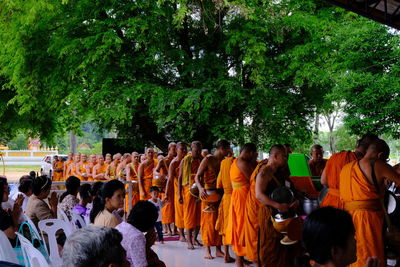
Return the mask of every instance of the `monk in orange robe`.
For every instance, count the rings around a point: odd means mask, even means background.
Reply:
[[[152,186],[153,174],[153,170],[155,166],[154,157],[153,159],[154,149],[152,148],[148,148],[146,152],[146,160],[139,165],[138,174],[139,182],[140,200],[148,200],[151,198],[150,191],[150,187]]]
[[[168,145],[168,156],[159,161],[154,171],[153,176],[158,178],[163,188],[160,188],[161,192],[165,192],[161,198],[164,198],[166,193],[166,181],[168,180],[168,176],[169,166],[172,161],[176,155],[176,143],[172,142]],[[165,203],[163,206],[161,211],[162,215],[162,223],[165,226],[167,235],[172,235],[171,225],[174,221],[174,216],[175,216],[174,212],[173,191],[169,191],[170,195],[168,197],[171,201]]]
[[[248,143],[243,146],[239,157],[233,161],[230,171],[230,177],[233,189],[232,196],[232,201],[230,207],[227,231],[227,241],[233,246],[233,250],[237,256],[236,263],[237,266],[244,266],[245,248],[241,241],[241,237],[244,233],[244,217],[246,201],[250,186],[250,177],[257,164],[257,149],[255,145],[251,143]]]
[[[203,245],[197,240],[197,238],[201,221],[200,219],[201,215],[201,204],[197,200],[190,192],[190,188],[195,182],[195,177],[200,165],[202,158],[201,154],[202,144],[198,141],[194,141],[191,145],[191,152],[186,155],[180,164],[180,170],[178,178],[178,201],[183,202],[184,218],[184,227],[187,233],[186,240],[188,244],[188,249],[194,249],[194,245],[201,246]]]
[[[308,163],[310,171],[312,176],[321,176],[322,173],[325,167],[327,160],[323,158],[323,154],[324,152],[322,146],[318,145],[313,145],[311,149],[311,154],[312,158]]]
[[[112,157],[110,153],[107,153],[105,156],[105,162],[107,165],[111,164],[112,160]]]
[[[138,180],[138,169],[140,164],[139,161],[139,155],[137,152],[133,152],[132,155],[132,162],[126,165],[126,177],[127,181],[132,181],[132,196],[131,200],[132,204],[132,207],[138,203],[140,199],[139,189]],[[129,193],[126,199],[126,209],[128,212],[129,208]]]
[[[92,176],[95,181],[102,181],[106,180],[105,177],[105,173],[108,166],[105,162],[104,159],[103,154],[102,156],[101,154],[97,156],[97,164],[93,167],[93,171]]]
[[[327,162],[324,170],[321,176],[321,184],[329,188],[329,189],[325,197],[320,204],[320,208],[321,207],[331,206],[339,209],[343,209],[343,204],[340,198],[339,185],[340,177],[340,173],[343,167],[347,164],[355,160],[360,160],[365,154],[367,150],[370,143],[378,138],[376,135],[366,134],[357,142],[356,148],[354,152],[350,151],[343,151],[336,153],[331,156]]]
[[[230,243],[227,242],[226,237],[226,231],[228,223],[229,214],[229,210],[231,202],[232,192],[233,190],[230,178],[230,170],[232,163],[234,159],[232,150],[229,155],[225,159],[221,161],[220,171],[217,180],[217,189],[223,190],[223,195],[218,210],[218,217],[215,228],[219,233],[222,237],[222,243],[224,246],[224,255],[225,253],[224,259],[225,263],[229,263],[235,261],[230,255],[229,251],[229,247]]]
[[[131,163],[132,161],[132,157],[130,153],[124,153],[122,157],[117,166],[116,171],[116,179],[120,179],[125,181],[126,179],[126,168],[127,164]]]
[[[257,200],[255,193],[256,178],[258,174],[260,169],[264,167],[268,162],[268,158],[258,163],[250,178],[250,187],[246,202],[244,217],[243,235],[241,236],[241,240],[242,246],[245,246],[245,254],[248,260],[253,262],[257,262],[257,251],[258,233],[259,227],[258,216],[260,208],[263,206],[261,202]]]
[[[74,156],[74,160],[69,166],[69,170],[66,172],[71,176],[75,176],[80,179],[82,179],[81,178],[78,173],[78,169],[80,161],[80,153]]]
[[[59,156],[54,156],[53,167],[53,181],[62,181],[63,177],[63,168],[64,162],[61,161],[58,157]]]
[[[269,153],[268,163],[261,168],[256,178],[255,192],[257,200],[263,204],[258,213],[259,235],[257,245],[257,262],[259,267],[266,267],[277,266],[282,267],[291,266],[292,263],[297,255],[289,255],[289,246],[282,245],[280,241],[284,236],[274,228],[271,218],[273,216],[278,212],[287,212],[289,208],[295,208],[299,203],[297,200],[290,204],[281,204],[274,201],[269,197],[274,189],[285,185],[285,178],[281,175],[277,175],[287,164],[287,153],[283,145],[274,145],[271,149]]]
[[[94,181],[93,176],[93,169],[94,167],[97,163],[97,156],[93,154],[92,153],[89,157],[89,161],[87,165],[86,164],[86,168],[87,180],[90,181]]]
[[[78,176],[81,180],[82,181],[87,181],[87,176],[86,165],[88,164],[87,159],[87,155],[83,153],[82,155],[81,153],[80,161],[77,166],[76,168],[76,172]]]
[[[400,184],[400,175],[395,171],[393,167],[386,163],[390,153],[389,147],[384,140],[378,139],[371,143],[364,157],[359,161],[354,161],[344,166],[340,175],[340,196],[344,204],[344,209],[351,214],[356,231],[355,238],[357,241],[357,261],[349,266],[354,267],[365,267],[368,257],[377,257],[380,262],[380,267],[386,266],[385,261],[383,233],[384,213],[380,200],[381,197],[384,193],[384,183],[386,179]],[[375,181],[372,174],[374,170],[375,176]]]
[[[180,170],[180,164],[187,152],[187,145],[182,142],[178,142],[176,147],[177,151],[177,155],[172,161],[169,166],[168,179],[166,189],[166,193],[164,199],[165,202],[170,202],[174,201],[175,225],[178,229],[179,239],[182,242],[186,242],[183,230],[184,228],[184,219],[183,202],[182,197],[180,200],[179,197],[181,195],[179,191],[180,188],[178,184],[178,178]],[[168,197],[172,195],[172,192],[174,192],[174,199],[172,200]]]
[[[217,203],[211,203],[206,199],[211,198],[207,191],[212,190],[216,191],[216,182],[220,170],[221,162],[230,152],[230,143],[224,139],[217,142],[215,154],[206,156],[202,161],[195,177],[196,184],[199,190],[199,195],[202,200],[201,225],[200,228],[201,230],[202,240],[205,246],[205,259],[213,259],[211,252],[211,246],[216,246],[216,257],[224,257],[224,253],[221,251],[222,239],[215,227],[218,216],[218,208],[212,206],[217,206]]]
[[[74,158],[74,154],[71,152],[68,153],[68,157],[67,161],[64,162],[63,171],[63,177],[65,181],[70,175],[70,171],[69,167],[71,163],[72,165]]]
[[[117,179],[117,168],[119,164],[120,159],[117,154],[114,154],[112,160],[112,161],[108,166],[105,174],[105,178],[108,180],[112,180]]]

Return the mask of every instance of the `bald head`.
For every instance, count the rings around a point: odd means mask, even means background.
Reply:
[[[390,149],[388,145],[384,140],[380,139],[375,139],[377,140],[372,141],[369,146],[367,151],[367,155],[375,155],[380,159],[386,161],[389,157],[390,153]]]
[[[323,152],[324,154],[323,147],[321,145],[317,144],[315,145],[313,145],[311,149],[311,155],[313,160],[315,161],[319,161],[323,159]]]
[[[369,133],[365,134],[357,141],[357,144],[356,149],[360,152],[364,154],[365,154],[370,144],[374,141],[379,139],[377,135]]]
[[[284,146],[280,144],[277,144],[272,146],[269,152],[270,158],[271,156],[272,155],[276,155],[274,154],[281,153],[286,154],[286,150]]]
[[[244,144],[241,148],[240,152],[242,153],[243,152],[251,153],[252,152],[257,152],[257,148],[255,144],[253,143],[248,143]]]

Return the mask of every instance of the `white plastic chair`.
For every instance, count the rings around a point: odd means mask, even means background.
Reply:
[[[7,237],[3,231],[0,231],[0,260],[3,261],[11,262],[17,264],[19,264],[19,262],[15,253],[12,247],[10,242]]]
[[[80,215],[73,211],[71,211],[70,216],[71,214],[73,225],[74,223],[75,229],[79,229],[78,225],[77,224],[78,221],[81,227],[79,228],[82,228],[86,226],[86,222],[84,220]]]
[[[66,222],[69,226],[71,231],[74,231],[76,227],[75,226],[74,222],[69,219],[69,218],[63,210],[58,206],[57,211],[57,218],[61,220]]]
[[[22,251],[24,258],[25,266],[36,267],[49,267],[49,265],[44,257],[39,250],[36,249],[31,243],[31,242],[22,235],[18,233],[16,233],[18,237],[19,243],[20,241]]]
[[[38,239],[39,238],[41,237],[37,228],[30,218],[27,216],[25,216],[26,221],[27,221],[32,228],[35,233]]]
[[[49,257],[51,266],[61,266],[62,262],[61,257],[59,253],[58,246],[56,238],[56,231],[63,230],[67,238],[72,234],[71,225],[64,221],[57,219],[46,219],[39,222],[38,226],[41,232],[42,239],[45,240],[43,235],[47,233],[49,249],[45,241],[45,245],[46,249],[49,253]]]

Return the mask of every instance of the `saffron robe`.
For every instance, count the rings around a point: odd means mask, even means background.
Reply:
[[[192,229],[200,225],[201,221],[201,203],[195,197],[190,194],[190,186],[195,183],[194,179],[201,162],[201,158],[191,159],[192,161],[190,167],[190,177],[188,183],[182,187],[183,208],[184,212],[184,229]],[[182,160],[189,160],[190,157],[186,157]]]
[[[153,174],[154,164],[154,160],[153,163],[152,163],[148,165],[144,168],[144,173],[142,181],[145,195],[145,197],[140,196],[140,200],[148,200],[151,198],[150,191],[150,187],[152,186]],[[139,186],[140,195],[142,194],[142,190]]]

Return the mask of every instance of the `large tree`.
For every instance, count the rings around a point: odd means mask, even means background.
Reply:
[[[380,38],[390,38],[384,26],[368,23],[365,19],[348,15],[343,11],[320,1],[203,1],[199,0],[159,1],[29,0],[1,1],[0,72],[8,79],[4,87],[13,92],[12,98],[3,100],[15,106],[21,119],[28,114],[36,121],[28,125],[32,131],[49,140],[59,131],[77,131],[86,120],[94,121],[101,129],[116,131],[120,137],[128,137],[140,142],[150,142],[164,149],[169,140],[202,140],[208,147],[218,138],[226,138],[238,143],[255,141],[265,148],[275,142],[302,144],[311,142],[311,122],[319,110],[334,100],[327,98],[337,86],[340,75],[351,67],[346,60],[350,47],[339,44],[346,32],[340,29],[343,25],[361,22],[380,30]],[[361,36],[356,42],[362,42],[371,37]]]

